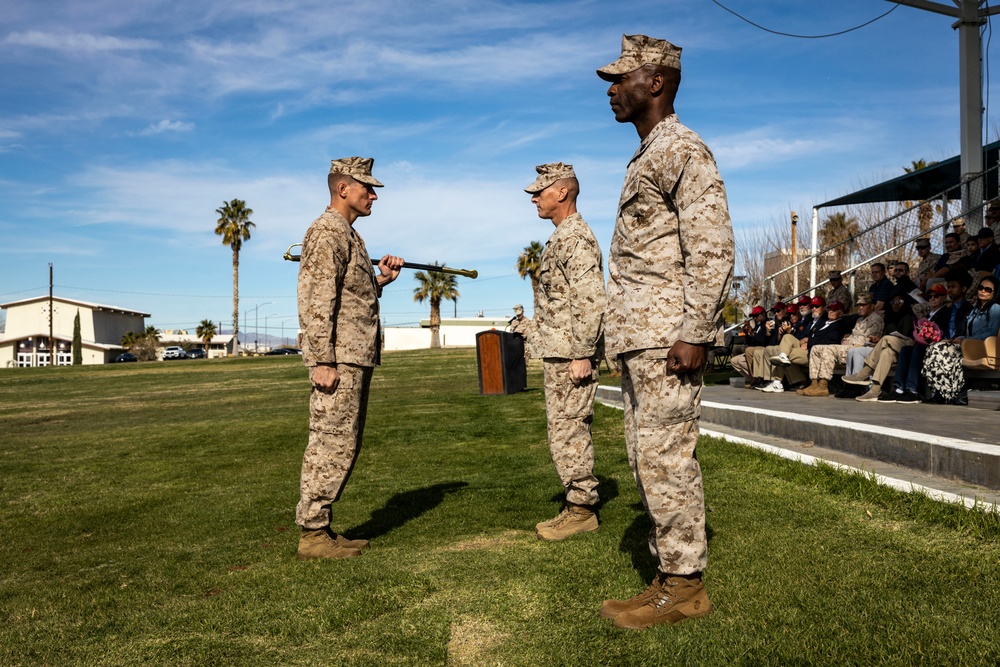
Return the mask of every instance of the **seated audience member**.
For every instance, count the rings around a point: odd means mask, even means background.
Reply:
[[[900,260],[893,265],[893,276],[895,284],[891,292],[891,296],[902,295],[912,302],[912,297],[909,296],[912,291],[917,290],[917,286],[909,276],[909,264]]]
[[[992,229],[988,227],[984,227],[978,232],[977,241],[979,248],[979,253],[975,259],[975,270],[980,278],[985,275],[991,275],[1000,263],[1000,249],[994,241],[994,233]]]
[[[965,247],[966,243],[969,238],[966,232],[965,222],[963,218],[957,218],[952,221],[952,233],[956,234],[959,238],[959,242],[962,247]]]
[[[828,279],[830,287],[825,297],[828,304],[833,302],[838,301],[844,304],[851,304],[853,302],[849,288],[845,284],[840,270],[830,270],[828,273]]]
[[[919,403],[918,383],[927,347],[938,340],[921,340],[914,336],[915,344],[901,348],[897,360],[892,392],[879,397],[879,402]],[[949,331],[950,319],[950,309],[947,303],[948,290],[944,285],[935,284],[924,295],[930,305],[928,320],[937,326],[943,336]]]
[[[996,338],[1000,329],[1000,281],[991,274],[980,279],[977,289],[977,299],[967,318],[967,337],[962,342],[963,365],[967,367],[996,367],[996,354],[995,339],[992,343],[992,355],[987,349],[985,342],[988,338]]]
[[[928,347],[925,357],[922,373],[932,394],[927,402],[960,405],[968,405],[962,366],[962,346],[964,341],[973,338],[981,340],[989,336],[987,322],[991,319],[1000,326],[1000,317],[994,307],[997,287],[1000,282],[991,277],[984,277],[977,285],[975,303],[956,298],[951,305],[948,333],[954,335]],[[949,275],[949,295],[965,291],[969,277],[963,271]],[[976,324],[974,337],[973,324]],[[965,312],[965,319],[960,319]]]
[[[807,377],[802,369],[808,364],[808,350],[812,336],[820,330],[828,328],[825,301],[823,297],[816,296],[810,300],[811,316],[809,330],[799,329],[782,337],[778,345],[765,348],[762,358],[762,375],[771,381],[760,390],[769,393],[779,393],[784,391],[783,380],[787,379],[791,387],[805,382]]]
[[[944,284],[947,280],[946,276],[952,269],[961,267],[965,261],[965,256],[962,251],[962,244],[959,235],[954,233],[950,233],[945,236],[944,244],[946,253],[942,254],[935,266],[932,275],[928,280],[928,285],[938,282]]]
[[[894,285],[889,279],[886,274],[886,269],[884,264],[879,261],[870,265],[870,271],[873,282],[869,288],[869,292],[872,296],[876,311],[881,313],[886,309],[886,305],[889,301]]]
[[[995,231],[1000,227],[1000,199],[995,199],[987,206],[984,218],[984,224]]]
[[[809,296],[802,296],[795,302],[787,306],[788,318],[772,332],[772,336],[767,347],[755,349],[753,356],[749,361],[750,367],[759,379],[754,388],[760,390],[772,385],[771,367],[768,363],[769,357],[775,355],[775,351],[784,335],[792,335],[798,339],[806,338],[812,325],[811,300]]]
[[[829,395],[828,385],[833,376],[833,372],[837,364],[846,362],[848,351],[852,348],[866,346],[872,337],[878,337],[883,329],[883,316],[875,312],[870,293],[858,296],[858,314],[844,316],[844,329],[851,325],[851,331],[837,344],[817,344],[812,346],[809,352],[809,362],[808,366],[811,385],[796,392],[802,395],[818,397]],[[833,313],[835,304],[829,304],[829,310]]]
[[[751,311],[749,319],[743,324],[742,331],[745,343],[744,353],[732,357],[731,362],[732,368],[744,376],[749,381],[746,386],[750,387],[754,379],[754,375],[749,361],[757,348],[762,348],[769,344],[770,332],[767,325],[773,326],[773,322],[767,319],[767,313],[763,307],[755,306]]]
[[[890,301],[890,309],[883,314],[884,320],[883,334],[865,360],[860,372],[850,375],[845,375],[843,379],[845,383],[863,386],[871,382],[871,386],[867,393],[857,397],[855,400],[866,402],[877,401],[885,380],[902,347],[913,344],[913,319],[912,312],[908,299],[901,295],[895,295]]]
[[[916,241],[915,246],[917,252],[920,260],[916,270],[916,282],[919,289],[923,291],[927,290],[927,282],[934,274],[936,265],[943,256],[931,251],[931,241],[927,238],[921,238]]]

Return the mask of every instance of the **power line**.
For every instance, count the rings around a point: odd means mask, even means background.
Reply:
[[[815,35],[803,35],[783,32],[770,29],[760,25],[750,20],[731,9],[727,7],[717,0],[710,0],[715,4],[721,8],[747,23],[759,29],[772,34],[789,37],[804,39],[816,39],[833,37],[842,35],[859,29],[867,26],[885,17],[897,9],[899,5],[894,3],[893,7],[884,13],[860,25],[840,31],[827,34]]]
[[[233,294],[221,295],[174,294],[164,293],[136,292],[132,291],[113,290],[74,286],[56,285],[57,288],[97,292],[151,296],[191,298],[220,299],[222,298],[231,299]],[[244,295],[240,294],[241,299],[294,298],[294,294],[274,295]]]

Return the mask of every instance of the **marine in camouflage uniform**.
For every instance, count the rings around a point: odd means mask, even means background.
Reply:
[[[328,181],[332,204],[310,226],[303,240],[298,283],[298,304],[303,360],[311,375],[309,438],[303,458],[296,521],[303,529],[298,552],[299,559],[355,557],[367,546],[367,540],[351,540],[330,530],[330,505],[338,499],[358,457],[362,440],[372,371],[380,359],[379,297],[383,287],[397,277],[404,260],[388,254],[379,261],[379,274],[375,272],[363,240],[352,225],[358,217],[370,215],[372,202],[377,199],[374,189],[383,185],[371,175],[372,159],[353,157],[332,161]]]
[[[524,355],[525,363],[531,356],[530,347],[535,327],[533,319],[525,317],[523,311],[523,307],[520,303],[514,306],[514,313],[515,317],[508,327],[508,332],[521,335],[523,343]]]
[[[859,316],[850,334],[844,337],[842,344],[838,345],[816,345],[809,352],[809,376],[813,381],[821,379],[829,381],[833,376],[833,371],[837,365],[846,363],[848,350],[857,347],[863,347],[868,344],[871,336],[880,336],[883,328],[883,316],[874,310],[874,305],[870,294],[863,294],[858,297]],[[803,393],[810,396],[815,395],[807,391]]]
[[[698,135],[680,123],[672,107],[680,81],[680,47],[641,35],[624,35],[620,59],[597,71],[612,86],[607,90],[616,121],[633,123],[642,142],[627,166],[609,257],[608,308],[605,320],[606,346],[621,359],[627,453],[641,499],[654,524],[649,543],[658,560],[658,573],[648,589],[629,600],[606,600],[600,615],[614,619],[614,626],[639,629],[710,613],[711,606],[700,575],[708,562],[701,472],[695,453],[706,347],[721,343],[723,305],[731,284],[733,269],[733,235],[724,186],[713,156]]]
[[[557,472],[566,492],[566,508],[554,519],[536,525],[536,535],[543,540],[560,540],[575,534],[599,529],[594,507],[599,499],[597,491],[598,482],[593,472],[594,452],[591,430],[599,364],[603,351],[603,318],[606,302],[602,254],[593,232],[575,208],[580,185],[571,166],[560,162],[536,166],[538,177],[524,190],[530,194],[541,218],[551,220],[555,227],[543,250],[540,262],[539,288],[535,296],[533,350],[543,361],[549,447]]]
[[[831,286],[825,298],[827,303],[838,302],[845,304],[849,306],[853,301],[850,290],[843,281],[841,271],[837,270],[832,270],[828,272],[828,277]]]

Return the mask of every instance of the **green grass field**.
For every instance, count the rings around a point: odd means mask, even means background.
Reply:
[[[540,365],[531,364],[528,391],[515,396],[479,397],[474,350],[390,353],[375,375],[364,451],[333,517],[336,530],[372,540],[372,549],[351,562],[296,562],[298,473],[307,432],[307,379],[299,358],[268,358],[0,371],[0,665],[994,665],[1000,663],[1000,522],[995,518],[882,489],[863,477],[809,468],[717,440],[703,439],[698,451],[705,477],[710,543],[706,579],[716,612],[709,618],[643,632],[618,631],[596,614],[603,598],[630,596],[645,586],[655,569],[644,540],[648,527],[626,464],[620,411],[597,405],[595,438],[603,498],[601,531],[554,544],[536,541],[532,526],[560,510],[561,490],[547,451]]]

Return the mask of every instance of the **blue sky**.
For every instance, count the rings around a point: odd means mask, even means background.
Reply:
[[[12,0],[0,20],[0,303],[46,293],[49,261],[54,264],[57,295],[142,310],[158,328],[192,328],[205,317],[230,328],[232,305],[231,253],[214,234],[215,209],[231,198],[243,198],[254,211],[255,233],[240,255],[240,306],[275,334],[280,323],[294,328],[296,267],[280,258],[329,202],[324,183],[331,158],[355,155],[375,157],[375,175],[385,184],[371,216],[356,223],[373,256],[389,252],[417,261],[479,269],[479,280],[459,279],[458,315],[505,316],[518,301],[531,308],[531,286],[516,275],[516,256],[532,240],[544,241],[553,227],[539,218],[522,188],[534,179],[534,165],[558,160],[574,164],[583,186],[579,207],[607,252],[625,164],[639,142],[632,125],[617,125],[607,105],[606,85],[593,71],[618,57],[622,33],[646,33],[683,46],[683,82],[676,106],[681,120],[701,134],[715,153],[727,187],[736,236],[902,171],[914,159],[940,160],[958,152],[958,36],[947,17],[903,6],[869,27],[829,39],[796,39],[768,34],[727,13],[708,0],[509,2],[371,0],[350,4],[311,0],[222,2],[90,0]],[[878,0],[724,0],[724,4],[768,28],[798,34],[827,34],[866,22],[894,6]],[[415,324],[428,310],[412,300],[413,274],[406,272],[384,294],[382,309],[387,325]]]

